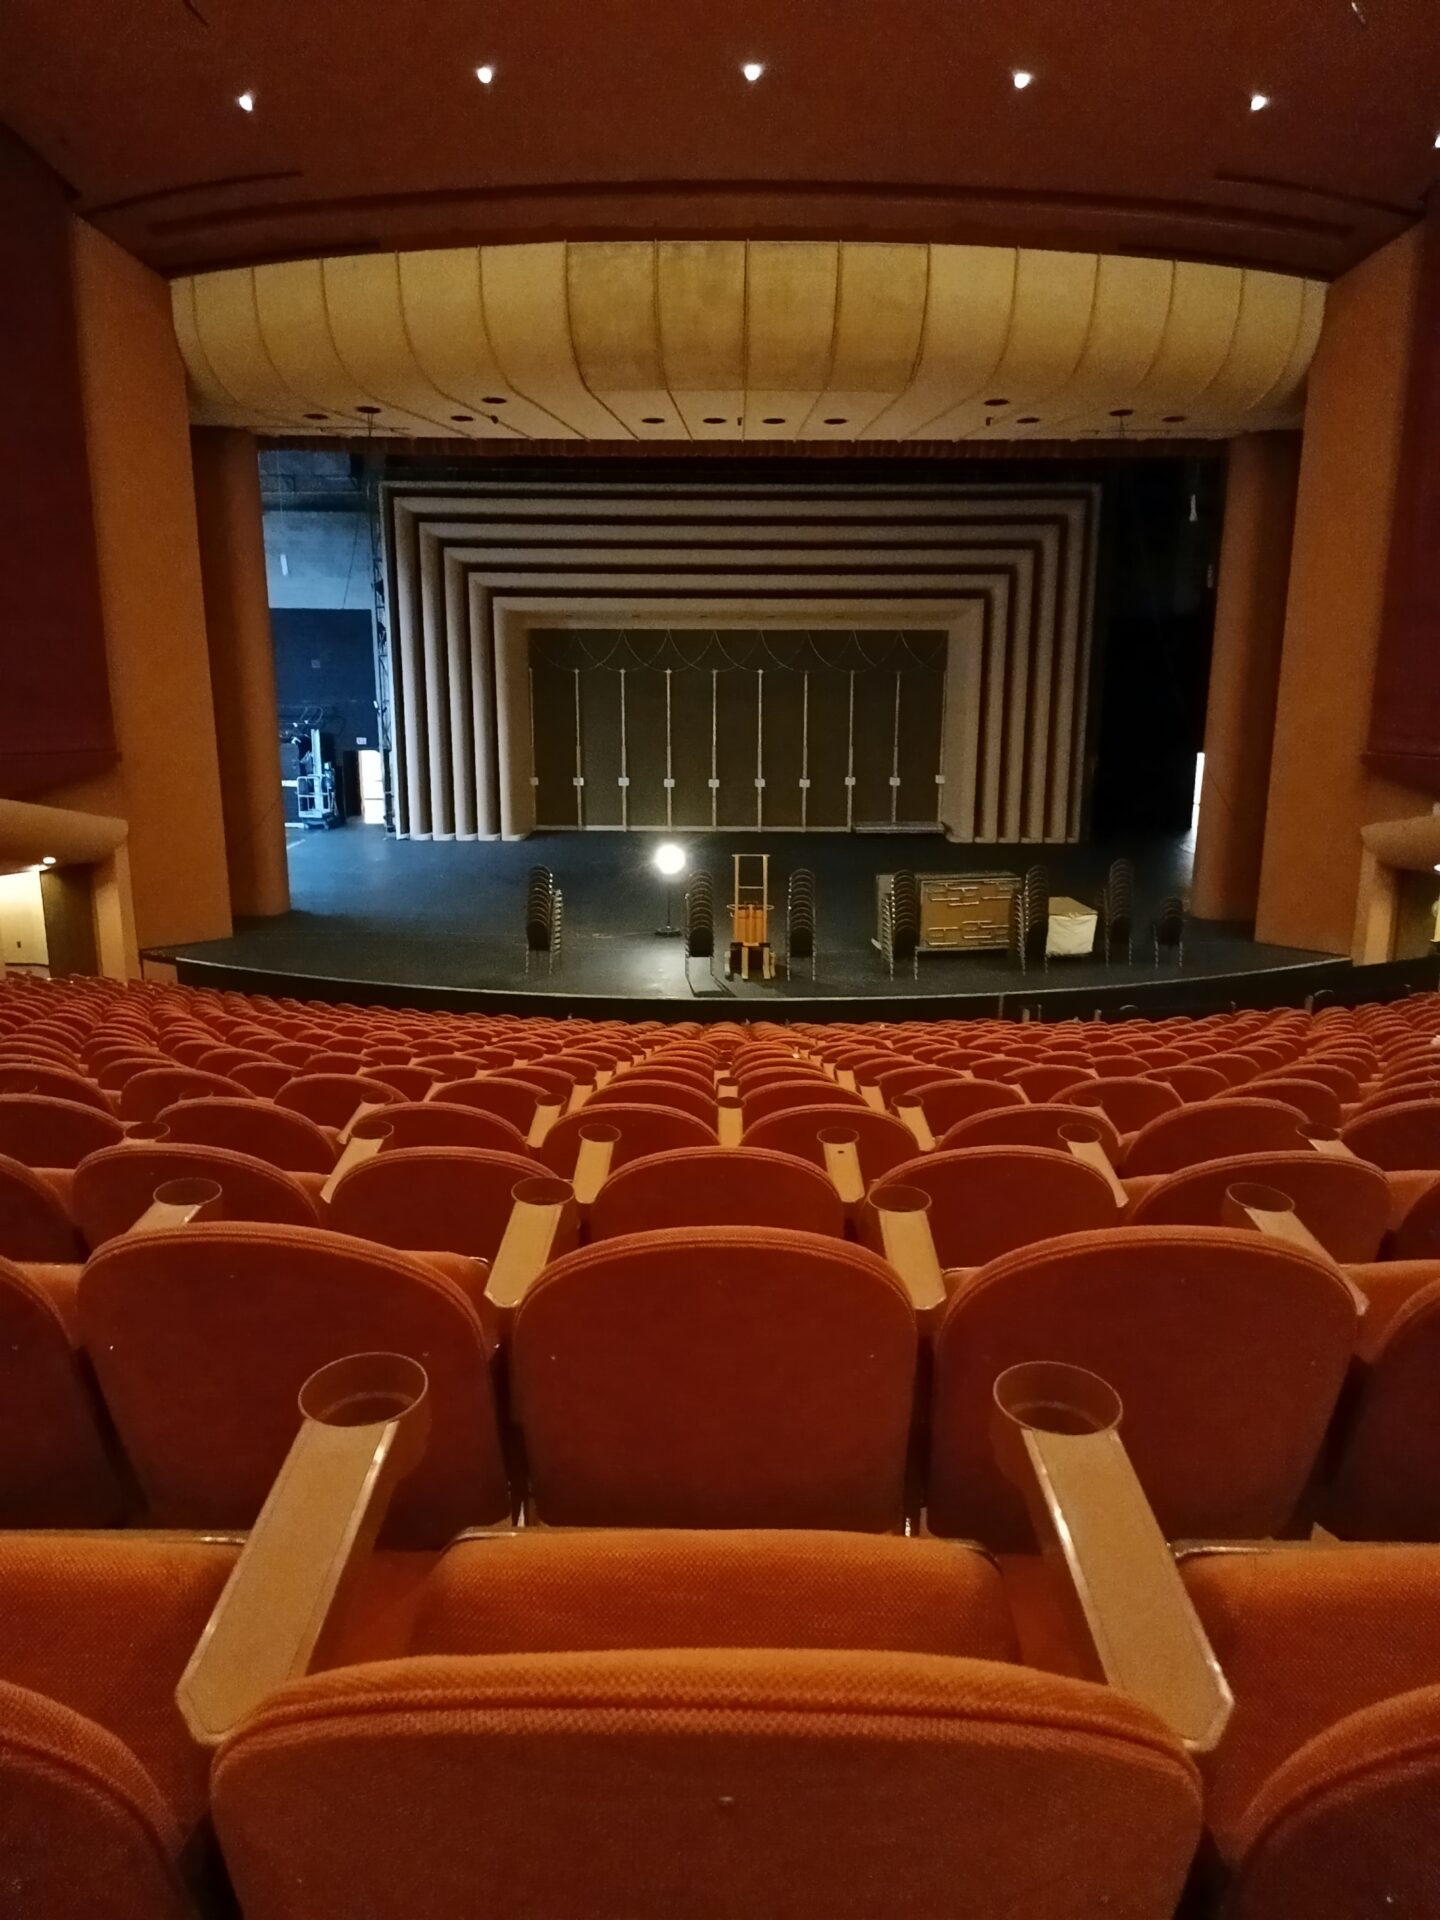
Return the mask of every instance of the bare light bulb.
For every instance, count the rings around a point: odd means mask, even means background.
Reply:
[[[495,76],[495,68],[490,64],[486,63],[477,67],[475,71],[477,80],[483,85],[490,86]]]
[[[1027,70],[1014,70],[1012,74],[1013,87],[1018,90],[1024,90],[1032,84],[1035,77],[1033,73]]]
[[[653,863],[657,871],[666,878],[673,878],[684,870],[686,863],[686,855],[684,849],[675,843],[663,843],[657,848],[653,858]]]
[[[746,81],[753,84],[761,78],[764,72],[764,67],[762,63],[755,61],[747,61],[742,66],[742,75]]]
[[[252,90],[246,90],[237,97],[237,104],[241,110],[247,113],[253,112],[255,105],[255,96]]]

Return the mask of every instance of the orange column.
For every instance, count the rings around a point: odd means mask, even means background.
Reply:
[[[108,676],[119,764],[113,771],[45,794],[54,803],[126,820],[136,934],[141,949],[225,937],[232,931],[190,453],[187,392],[166,283],[89,225],[77,220],[72,229],[77,338]]]
[[[1192,911],[1198,919],[1253,920],[1258,894],[1301,445],[1298,433],[1244,435],[1230,444],[1204,748],[1205,758],[1192,881]]]
[[[1260,940],[1335,953],[1351,950],[1362,853],[1360,829],[1371,822],[1429,812],[1431,797],[1371,774],[1364,762],[1383,613],[1390,535],[1397,489],[1408,367],[1419,293],[1423,229],[1417,226],[1343,276],[1330,288],[1322,333],[1310,372],[1256,924]]]
[[[262,513],[256,447],[252,434],[235,429],[201,428],[192,433],[195,492],[227,861],[233,912],[244,917],[283,914],[290,906],[282,798],[276,685],[263,540]]]

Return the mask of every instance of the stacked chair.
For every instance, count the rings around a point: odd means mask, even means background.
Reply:
[[[913,977],[918,978],[920,927],[918,881],[913,871],[901,870],[893,875],[882,898],[880,918],[880,944],[890,978],[894,978],[897,963],[910,965]]]
[[[1152,924],[1152,942],[1156,967],[1160,966],[1163,956],[1173,953],[1177,967],[1183,967],[1184,957],[1185,910],[1184,901],[1178,896],[1170,896],[1163,901]]]
[[[1130,859],[1119,858],[1111,862],[1100,891],[1097,920],[1097,944],[1101,947],[1107,968],[1122,952],[1126,965],[1133,963],[1134,911],[1134,868]]]
[[[809,962],[811,980],[815,979],[816,961],[816,885],[814,872],[806,867],[792,870],[788,881],[786,919],[786,977],[793,976],[796,962]]]
[[[685,924],[684,929],[687,979],[690,960],[703,959],[713,969],[715,945],[713,882],[709,873],[697,871],[691,875],[684,897]]]
[[[529,972],[532,956],[545,956],[547,971],[552,971],[561,951],[563,924],[563,895],[555,883],[553,872],[545,866],[537,865],[530,869],[527,886],[525,929],[525,972]]]
[[[159,986],[25,981],[0,984],[0,1883],[14,1912],[57,1920],[401,1920],[401,1915],[876,1916],[1308,1920],[1433,1911],[1440,1878],[1440,1446],[1440,995],[1384,1005],[1119,1022],[671,1023],[426,1014]]]

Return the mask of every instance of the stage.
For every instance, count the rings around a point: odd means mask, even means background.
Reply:
[[[1257,944],[1242,926],[1193,922],[1187,930],[1184,968],[1152,964],[1149,922],[1160,902],[1189,884],[1190,842],[1172,838],[1124,848],[1136,865],[1135,964],[1108,968],[1097,959],[1059,959],[1023,975],[1002,952],[921,955],[918,980],[899,970],[893,982],[874,944],[874,875],[904,866],[931,873],[1023,868],[1040,859],[1050,868],[1052,891],[1092,903],[1117,846],[958,846],[937,835],[676,834],[691,858],[713,875],[720,938],[733,852],[770,852],[773,898],[781,909],[791,867],[809,865],[817,879],[818,972],[766,982],[717,979],[703,960],[686,966],[682,940],[656,937],[666,915],[665,887],[650,863],[660,834],[548,833],[517,842],[426,843],[393,840],[381,828],[352,825],[325,834],[289,830],[293,911],[276,919],[243,923],[231,939],[166,950],[184,980],[317,998],[523,1009],[565,1001],[567,1011],[635,1013],[660,1002],[669,1017],[760,1017],[771,1006],[798,1018],[1035,1012],[1049,1018],[1142,1006],[1144,1011],[1295,1002],[1326,988],[1339,993],[1353,970],[1332,956]],[[527,872],[537,862],[551,866],[564,896],[564,948],[552,974],[541,959],[525,974],[522,929]],[[1434,963],[1416,962],[1416,985],[1430,984]],[[783,910],[773,919],[777,945],[783,944]],[[683,880],[671,903],[679,924]]]

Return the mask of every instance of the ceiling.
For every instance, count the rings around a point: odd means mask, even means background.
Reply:
[[[826,442],[1080,441],[1126,437],[1194,439],[1296,425],[1325,303],[1324,283],[1255,269],[1077,252],[879,242],[577,241],[366,254],[222,270],[172,281],[172,304],[196,421],[272,433],[393,435],[515,441]]]
[[[74,187],[79,211],[162,272],[336,253],[505,241],[623,237],[878,238],[1009,244],[1230,262],[1332,277],[1413,222],[1440,169],[1440,39],[1433,0],[855,0],[425,0],[126,0],[98,17],[95,0],[8,0],[0,10],[0,117]],[[755,85],[741,78],[745,60],[765,63]],[[1035,73],[1024,92],[1011,83],[1016,67]],[[478,63],[493,63],[493,85],[476,81]]]

